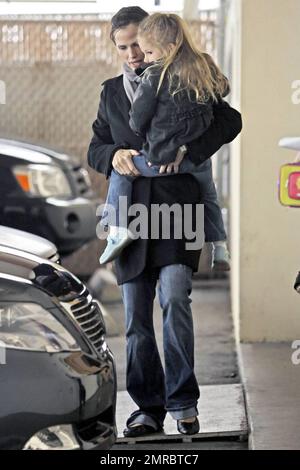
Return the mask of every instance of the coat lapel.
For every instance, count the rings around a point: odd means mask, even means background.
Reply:
[[[121,78],[116,84],[115,89],[116,93],[114,95],[114,100],[116,104],[122,113],[126,118],[128,120],[129,113],[131,106],[129,99],[127,97],[123,84],[123,76],[119,77]]]

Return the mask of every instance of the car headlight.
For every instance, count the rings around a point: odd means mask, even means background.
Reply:
[[[20,349],[25,350],[50,352],[69,351],[76,351],[81,350],[73,337],[55,317],[41,306],[34,303],[0,303],[0,343],[8,349]]]
[[[59,196],[68,197],[72,195],[72,191],[67,178],[62,169],[56,166],[36,164],[29,164],[31,165],[17,166],[13,168],[13,172],[21,188],[29,195],[43,197],[57,197]]]

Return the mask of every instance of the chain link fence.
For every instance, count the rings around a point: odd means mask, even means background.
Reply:
[[[0,106],[0,136],[24,140],[59,149],[66,153],[70,153],[79,156],[83,165],[88,169],[95,189],[101,197],[105,196],[107,185],[104,177],[87,168],[86,153],[92,134],[91,127],[97,113],[102,82],[108,78],[118,75],[121,71],[121,66],[114,46],[109,37],[110,29],[109,19],[102,19],[97,16],[69,16],[56,17],[0,17],[0,82],[5,85],[6,104]],[[198,47],[216,57],[216,12],[203,12],[199,19],[189,24],[195,41]],[[85,252],[85,261],[87,266],[96,267],[91,261],[95,257],[93,248],[90,256]]]

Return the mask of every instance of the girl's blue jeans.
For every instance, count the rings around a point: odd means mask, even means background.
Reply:
[[[212,175],[211,165],[208,165],[208,161],[202,164],[197,166],[185,157],[179,167],[179,173],[185,173],[192,174],[200,184],[202,196],[200,203],[204,204],[204,219],[205,241],[208,242],[226,240],[226,233],[224,227],[221,210],[218,203],[216,190]],[[127,226],[127,211],[120,219],[119,200],[119,196],[126,196],[127,200],[127,208],[130,207],[132,200],[132,185],[137,176],[121,175],[116,171],[112,170],[110,178],[110,182],[106,202],[115,209],[116,219],[116,226]],[[143,155],[142,154],[132,157],[133,163],[142,176],[147,177],[167,177],[175,173],[165,173],[159,174],[159,166],[148,166]],[[106,214],[106,208],[104,208],[101,224],[107,225]]]

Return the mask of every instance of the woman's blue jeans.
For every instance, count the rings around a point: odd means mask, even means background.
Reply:
[[[192,268],[182,264],[174,264],[159,268],[145,269],[139,276],[128,282],[122,284],[122,293],[125,310],[127,349],[127,388],[128,392],[139,408],[128,418],[127,425],[138,422],[152,426],[157,429],[162,425],[167,411],[175,420],[198,415],[197,402],[199,395],[199,389],[194,372],[194,337],[190,295],[192,290]],[[163,316],[163,343],[165,362],[165,371],[163,369],[156,342],[153,321],[153,302],[155,297],[157,280],[159,283],[158,294]]]
[[[226,233],[224,227],[221,210],[219,206],[214,182],[212,176],[211,165],[207,170],[204,162],[204,165],[197,166],[188,159],[184,159],[179,167],[179,173],[188,173],[193,175],[199,183],[202,195],[200,203],[204,204],[204,219],[205,241],[208,242],[226,240]],[[137,176],[121,175],[116,171],[112,169],[106,201],[106,205],[114,206],[116,217],[116,226],[128,226],[127,210],[131,206],[132,198],[132,185]],[[147,177],[165,177],[175,174],[173,173],[168,174],[166,173],[159,174],[159,166],[148,166],[143,154],[132,157],[133,163],[142,176]],[[127,199],[126,212],[120,219],[119,200],[119,196],[126,196]],[[104,225],[113,225],[107,221],[105,216],[107,212],[106,206],[104,209],[101,224]]]

